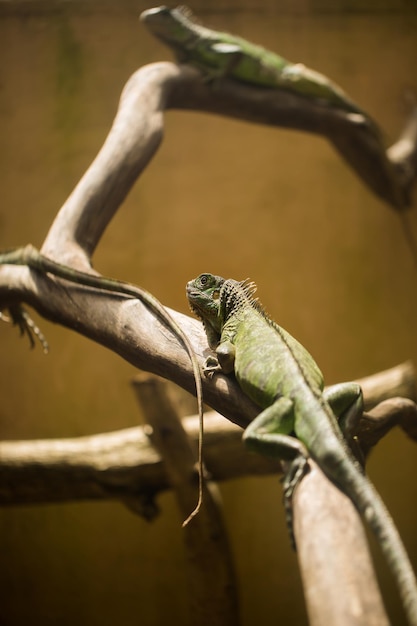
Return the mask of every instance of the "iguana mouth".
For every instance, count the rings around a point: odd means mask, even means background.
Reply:
[[[193,314],[202,321],[207,321],[206,317],[217,318],[218,314],[218,311],[211,298],[205,294],[199,289],[194,287],[192,281],[186,285],[186,293],[190,309]],[[202,300],[200,305],[200,299]]]
[[[194,302],[191,301],[197,298],[200,292],[198,290],[194,289],[190,286],[187,285],[186,289],[187,297],[189,304],[190,309],[192,313],[196,315],[198,318],[202,319],[203,317],[201,308]]]

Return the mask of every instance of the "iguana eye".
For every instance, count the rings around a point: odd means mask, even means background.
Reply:
[[[208,281],[208,276],[204,274],[200,276],[200,282],[202,286],[206,285]]]

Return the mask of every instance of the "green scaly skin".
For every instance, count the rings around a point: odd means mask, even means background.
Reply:
[[[200,473],[200,481],[199,500],[196,508],[185,521],[184,526],[193,518],[200,508],[202,499],[202,446],[203,412],[202,385],[200,370],[198,362],[188,337],[165,308],[150,292],[128,283],[79,271],[56,262],[44,256],[33,246],[29,245],[23,248],[18,248],[0,253],[0,265],[8,264],[26,266],[33,270],[43,273],[47,273],[75,284],[100,290],[118,295],[123,295],[140,300],[170,329],[173,334],[184,347],[189,355],[194,374],[200,423],[199,465]],[[19,306],[14,305],[9,308],[12,318],[19,326],[22,332],[26,332],[33,343],[32,332],[39,337],[46,352],[47,346],[46,341],[40,331],[32,326],[30,320],[28,326],[27,315]]]
[[[395,577],[409,623],[413,626],[417,626],[417,589],[415,575],[397,530],[379,495],[364,474],[361,466],[348,446],[343,432],[348,437],[362,410],[362,397],[360,387],[353,383],[337,385],[325,390],[321,372],[310,354],[292,336],[270,319],[254,297],[255,286],[251,283],[232,280],[208,274],[203,274],[187,284],[187,295],[192,311],[203,321],[210,347],[216,351],[216,358],[210,356],[206,365],[206,373],[209,377],[217,372],[234,373],[241,389],[263,410],[244,432],[244,440],[249,447],[263,454],[290,461],[292,465],[288,484],[289,496],[306,469],[308,457],[312,457],[330,480],[349,496],[374,533]]]
[[[367,115],[346,95],[342,89],[320,73],[310,69],[300,63],[294,64],[275,53],[237,36],[207,28],[198,23],[188,8],[182,7],[171,9],[165,6],[145,10],[139,18],[154,35],[173,50],[179,62],[192,64],[212,78],[226,77],[259,87],[281,89],[317,101],[327,106],[343,110],[348,113],[362,116],[360,122],[370,121]]]

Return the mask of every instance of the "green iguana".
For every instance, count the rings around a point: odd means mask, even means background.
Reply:
[[[325,76],[299,63],[293,64],[277,54],[237,36],[213,30],[200,25],[187,7],[179,7],[171,9],[165,6],[147,9],[141,14],[140,18],[153,34],[173,50],[179,62],[188,63],[198,68],[212,78],[226,77],[261,87],[280,89],[317,101],[327,106],[337,108],[352,114],[361,115],[361,122],[369,121],[368,117],[344,92],[341,88],[332,82]]]
[[[202,485],[203,477],[202,458],[203,414],[202,383],[198,362],[188,337],[161,303],[149,292],[143,289],[124,282],[79,271],[56,262],[40,254],[38,250],[29,244],[23,248],[18,248],[0,253],[0,265],[8,264],[26,266],[33,270],[43,273],[48,273],[72,283],[120,295],[128,296],[139,300],[145,304],[171,331],[176,338],[181,342],[190,357],[194,374],[200,424],[199,455],[199,498],[196,508],[184,522],[185,526],[197,513],[202,503]],[[31,331],[38,335],[45,349],[45,341],[37,328],[33,326],[28,315],[13,304],[9,309],[13,320],[20,326],[21,332],[25,330],[31,338]]]
[[[214,30],[200,25],[188,7],[169,8],[164,6],[144,10],[139,18],[153,34],[173,50],[178,62],[191,64],[204,73],[209,80],[224,77],[258,87],[288,91],[324,106],[343,111],[356,123],[365,125],[375,136],[375,140],[380,141],[381,133],[374,121],[337,85],[322,74],[299,63],[294,64],[275,53],[242,38],[228,33]],[[391,180],[392,187],[397,190],[394,195],[394,208],[398,210],[403,230],[414,261],[417,267],[417,247],[404,208],[409,204],[396,180]],[[387,169],[386,176],[393,176]]]
[[[361,466],[348,446],[342,431],[348,436],[362,409],[362,396],[360,386],[354,383],[339,384],[324,390],[322,374],[310,354],[290,335],[269,318],[254,295],[255,285],[246,281],[240,282],[208,274],[202,274],[187,284],[187,296],[192,310],[203,322],[210,347],[216,351],[216,357],[207,358],[205,373],[210,376],[217,372],[234,373],[241,389],[260,407],[261,411],[244,433],[244,440],[249,447],[263,454],[289,461],[290,467],[286,482],[286,496],[290,498],[296,485],[306,470],[309,456],[314,459],[330,480],[346,493],[371,527],[394,574],[410,625],[417,626],[417,587],[413,570],[397,530],[379,495],[364,474]]]

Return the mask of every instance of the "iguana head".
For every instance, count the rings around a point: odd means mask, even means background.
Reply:
[[[203,273],[195,279],[188,282],[186,288],[186,292],[189,304],[192,311],[195,315],[203,321],[210,346],[213,347],[218,343],[222,328],[222,320],[220,316],[220,293],[225,280],[224,278],[207,273]]]
[[[193,43],[197,37],[194,31],[198,26],[190,9],[186,7],[180,6],[176,8],[170,8],[166,6],[160,6],[143,11],[140,16],[141,22],[145,24],[151,32],[165,43],[174,48],[179,55],[183,51],[183,47]]]
[[[208,273],[204,273],[188,283],[186,289],[188,299],[192,312],[203,321],[209,344],[212,348],[216,347],[221,335],[223,326],[230,316],[236,314],[247,306],[255,307],[260,310],[260,306],[257,300],[253,297],[257,287],[250,280],[239,281],[224,278]]]

